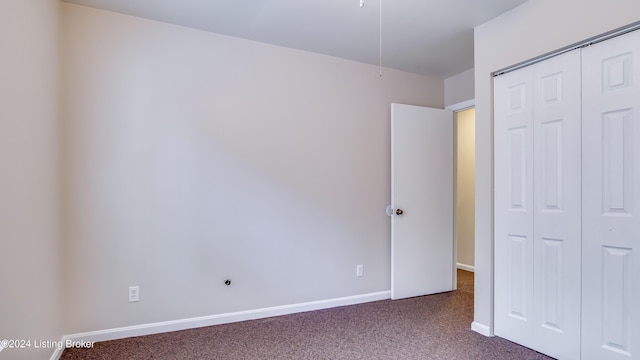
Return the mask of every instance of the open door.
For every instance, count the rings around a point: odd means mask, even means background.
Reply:
[[[391,207],[393,212],[392,219],[391,276],[391,299],[397,299],[425,295],[453,290],[454,267],[453,248],[453,111],[398,104],[391,104],[392,145],[392,191]]]

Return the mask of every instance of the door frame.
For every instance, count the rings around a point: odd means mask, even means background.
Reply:
[[[453,153],[453,167],[454,171],[453,176],[453,184],[454,188],[453,195],[453,261],[453,289],[457,291],[457,257],[458,241],[457,226],[458,220],[456,215],[457,193],[457,154],[458,126],[457,115],[458,113],[475,107],[475,98],[469,100],[446,106],[445,109],[454,111],[453,124],[453,144],[454,148]],[[474,258],[475,256],[475,238],[474,240]]]

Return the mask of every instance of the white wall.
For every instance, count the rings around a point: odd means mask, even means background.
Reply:
[[[390,197],[390,102],[395,102],[443,108],[443,80],[385,69],[380,80],[377,67],[311,53],[283,48],[69,4],[63,4],[64,64],[64,223],[68,333],[93,330],[311,301],[390,290],[390,222],[384,211]],[[127,303],[127,287],[140,285],[140,303]],[[355,278],[355,264],[364,264],[365,277]],[[233,280],[230,289],[222,284],[227,275]]]
[[[445,106],[453,105],[468,101],[473,100],[475,96],[474,91],[474,69],[473,68],[445,79],[444,82],[444,98]]]
[[[470,267],[474,267],[474,247],[475,197],[475,109],[471,108],[463,111],[457,112],[456,117],[457,136],[456,143],[456,227],[457,249],[457,263],[463,265]]]
[[[0,355],[4,359],[36,359],[48,357],[54,349],[35,349],[34,341],[59,340],[62,334],[60,311],[61,282],[59,268],[58,203],[58,70],[58,18],[59,6],[57,0],[1,0],[0,6],[0,339],[22,339],[32,341],[30,349],[4,349]]]
[[[511,11],[476,28],[475,33],[475,90],[476,112],[476,212],[475,299],[474,326],[476,330],[490,332],[492,325],[492,243],[492,190],[492,80],[491,73],[506,67],[564,47],[640,20],[640,2],[631,0],[592,1],[587,5],[581,0],[538,0],[527,2]]]

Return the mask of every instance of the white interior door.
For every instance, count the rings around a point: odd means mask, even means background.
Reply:
[[[453,256],[453,115],[451,111],[398,104],[391,105],[392,142],[392,208],[396,212],[392,219],[391,298],[397,299],[425,295],[453,290],[454,261]]]
[[[640,359],[640,217],[640,82],[640,30],[583,49],[583,156],[583,324],[582,359]]]

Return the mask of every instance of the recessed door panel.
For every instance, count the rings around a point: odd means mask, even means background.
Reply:
[[[564,292],[563,260],[566,255],[563,252],[563,241],[558,239],[550,239],[542,238],[542,245],[541,292],[542,303],[541,318],[541,325],[546,328],[561,334],[564,330],[564,311],[563,307],[564,301]]]
[[[602,347],[608,350],[630,356],[631,321],[631,285],[630,281],[631,277],[630,269],[631,255],[631,249],[610,247],[604,246],[602,249],[602,259],[603,269],[602,284],[603,294],[601,316],[603,320],[602,337],[601,343]]]
[[[602,88],[603,92],[615,91],[627,87],[631,86],[633,79],[633,73],[632,52],[628,52],[607,58],[602,60],[602,69],[601,73],[602,81]]]
[[[509,273],[508,271],[509,282],[508,286],[509,290],[509,316],[523,321],[527,321],[527,294],[526,289],[528,270],[526,266],[527,250],[527,238],[524,236],[511,235],[508,239],[509,255],[508,261]]]
[[[525,210],[526,205],[527,185],[526,179],[527,169],[527,137],[526,126],[509,130],[509,151],[508,155],[510,159],[509,164],[510,166],[508,171],[509,175],[510,203],[510,210],[521,211]]]
[[[551,74],[540,77],[541,85],[541,99],[544,105],[551,105],[562,101],[562,93],[563,95],[562,86],[563,75],[561,71],[560,73]]]
[[[540,172],[541,189],[542,193],[540,197],[542,211],[561,211],[562,207],[563,193],[563,162],[562,145],[563,136],[562,127],[563,123],[562,119],[558,119],[542,123],[540,131],[542,148],[541,151],[541,167]]]
[[[630,215],[633,199],[630,195],[632,191],[632,165],[633,136],[632,109],[628,108],[620,110],[603,113],[602,118],[602,147],[603,169],[603,187],[602,191],[603,205],[603,212],[607,215]]]

